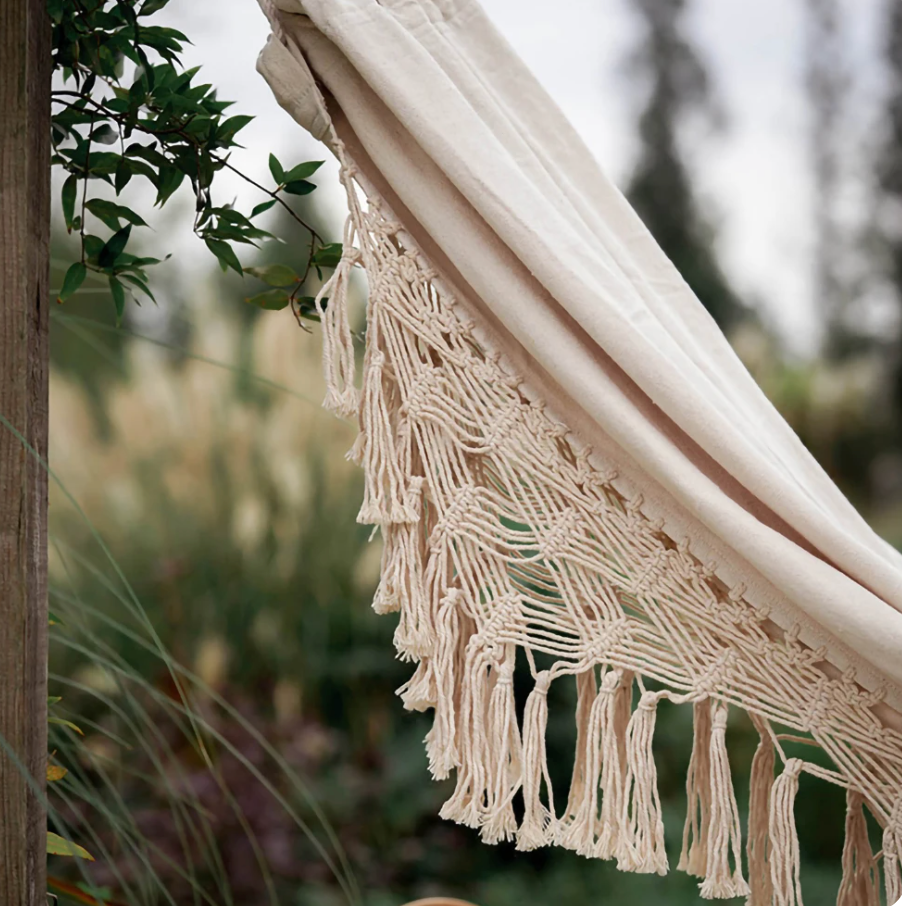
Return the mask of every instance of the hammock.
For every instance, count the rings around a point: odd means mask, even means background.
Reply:
[[[689,805],[678,868],[698,877],[703,898],[746,896],[753,906],[800,904],[799,849],[792,808],[802,771],[847,788],[848,808],[840,906],[877,905],[880,876],[890,905],[902,894],[902,558],[871,531],[760,392],[706,312],[562,115],[471,0],[261,0],[274,31],[258,63],[282,107],[337,155],[349,206],[343,259],[320,295],[328,408],[359,420],[360,434],[350,454],[365,470],[366,490],[358,521],[380,526],[385,548],[375,610],[400,613],[394,643],[413,674],[399,692],[407,709],[435,711],[426,743],[432,775],[457,781],[441,815],[475,828],[488,843],[514,839],[520,851],[555,844],[640,872],[665,874],[668,866],[652,742],[661,700],[693,708],[694,740],[687,782]],[[569,790],[553,789],[544,746],[551,684],[576,684],[576,756]],[[745,871],[738,809],[725,742],[729,710],[746,710],[761,736],[752,770]],[[350,273],[364,267],[369,286],[365,353],[359,390],[346,297]],[[519,714],[512,691],[515,671],[530,670],[532,691]],[[882,852],[871,853],[864,808],[883,828]],[[797,756],[812,742],[829,755],[830,769]]]

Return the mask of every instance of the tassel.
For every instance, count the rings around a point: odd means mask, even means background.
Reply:
[[[542,671],[537,674],[535,687],[527,699],[523,721],[523,758],[522,781],[524,808],[524,817],[517,835],[517,851],[528,851],[554,842],[556,820],[553,811],[553,796],[547,765],[545,738],[548,717],[547,694],[551,679],[549,671]],[[543,778],[547,786],[550,810],[541,802],[541,789]]]
[[[616,700],[616,691],[622,675],[620,671],[611,669],[604,674],[600,689],[591,705],[582,736],[583,750],[580,760],[583,769],[579,801],[571,795],[571,820],[559,840],[561,845],[587,857],[599,856],[595,835],[599,827],[599,783],[607,803],[609,796],[622,795],[622,784],[618,775],[616,789],[609,792],[602,781],[605,768],[609,768],[609,778],[620,774],[614,732]],[[608,825],[601,825],[601,835],[606,837],[606,847],[616,835]],[[590,684],[584,680],[580,692],[585,695]],[[594,671],[590,671],[591,687],[595,685]]]
[[[750,781],[748,832],[747,849],[750,893],[746,906],[772,906],[773,888],[769,861],[769,822],[771,791],[774,784],[774,773],[776,752],[768,731],[767,721],[753,713],[749,713],[752,721],[761,736],[752,763]]]
[[[400,610],[401,616],[394,637],[395,646],[402,660],[417,660],[432,655],[437,636],[432,621],[432,613],[426,592],[423,574],[423,529],[419,520],[421,507],[423,477],[413,477],[410,482],[415,495],[416,505],[414,511],[418,521],[383,525],[384,544],[380,580],[373,603],[373,609],[381,614]]]
[[[522,746],[516,715],[513,685],[516,651],[515,646],[509,645],[498,669],[489,702],[487,722],[488,728],[488,752],[491,764],[491,781],[487,799],[487,819],[481,831],[481,837],[484,842],[492,844],[513,839],[517,828],[512,802],[520,783]]]
[[[456,786],[453,794],[440,810],[440,817],[474,828],[480,827],[483,821],[488,771],[486,747],[485,728],[489,661],[482,641],[478,636],[472,636],[467,646],[463,686],[460,694],[459,731],[457,750],[459,757]],[[449,717],[453,714],[453,699],[449,699]],[[439,688],[439,704],[443,694],[440,681]]]
[[[706,698],[693,704],[693,746],[687,776],[687,814],[684,828],[682,849],[677,869],[696,877],[705,877],[708,855],[708,828],[710,816],[710,773],[709,760],[711,744],[711,700]]]
[[[426,737],[426,747],[430,771],[434,779],[446,779],[459,760],[456,742],[455,708],[456,702],[455,665],[459,643],[460,625],[459,600],[461,593],[458,589],[451,589],[443,599],[438,611],[436,631],[437,641],[434,658],[430,661],[434,677],[435,691],[435,713],[433,725]]]
[[[802,906],[802,897],[800,881],[800,865],[799,844],[794,818],[794,803],[799,784],[799,777],[803,764],[799,758],[791,758],[785,764],[783,772],[774,782],[771,799],[769,828],[770,844],[770,864],[773,889],[773,906]]]
[[[902,827],[895,823],[902,811],[898,803],[890,820],[884,830],[883,839],[883,866],[887,906],[896,906],[902,897],[902,871],[900,871],[900,862],[902,862]]]
[[[611,708],[611,719],[604,722],[602,736],[602,761],[601,788],[603,793],[598,841],[595,854],[598,858],[610,859],[616,856],[623,842],[623,812],[626,793],[625,785],[626,779],[627,753],[626,746],[628,726],[631,718],[634,678],[631,671],[613,671],[617,679],[612,679],[613,689]]]
[[[360,256],[359,251],[350,245],[350,224],[345,228],[345,243],[342,257],[331,278],[322,286],[315,299],[315,306],[321,320],[323,337],[323,366],[327,391],[323,406],[343,417],[351,417],[357,413],[359,406],[359,393],[354,385],[356,362],[347,308],[347,295],[351,268]],[[329,305],[324,309],[324,301],[328,298]]]
[[[594,666],[576,676],[577,695],[576,724],[577,731],[574,766],[567,803],[563,820],[569,825],[589,793],[589,785],[593,779],[597,783],[597,775],[591,780],[587,775],[588,737],[590,716],[596,695],[596,681]]]
[[[863,808],[863,796],[859,793],[849,790],[847,794],[847,807],[844,844],[842,860],[843,876],[837,899],[837,906],[879,906],[879,896],[876,865],[870,845],[866,819]]]
[[[437,691],[434,672],[431,659],[425,657],[419,664],[415,672],[407,682],[396,690],[396,694],[401,698],[404,708],[408,710],[421,712],[436,706],[437,698]]]
[[[627,771],[624,800],[622,810],[622,825],[624,837],[618,850],[618,868],[639,873],[655,873],[665,876],[669,868],[664,843],[664,832],[660,800],[657,788],[657,775],[652,748],[652,744],[659,693],[645,691],[628,725],[626,745]]]
[[[726,899],[751,894],[742,872],[741,831],[737,804],[732,782],[725,738],[728,714],[728,704],[716,703],[713,712],[710,745],[710,815],[708,831],[708,848],[705,880],[700,886],[700,896],[705,899]],[[732,874],[730,868],[730,856],[732,852],[734,867]]]

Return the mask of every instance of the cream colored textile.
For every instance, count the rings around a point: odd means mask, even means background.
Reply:
[[[902,738],[896,711],[902,704],[902,558],[867,527],[760,392],[705,311],[563,117],[472,1],[450,0],[282,0],[265,6],[275,29],[259,65],[283,107],[339,155],[350,208],[343,261],[325,292],[324,353],[331,408],[359,418],[362,433],[353,451],[368,479],[361,520],[381,525],[386,544],[377,610],[400,610],[397,649],[419,666],[402,694],[408,708],[435,708],[435,725],[427,740],[431,768],[439,778],[455,770],[458,787],[442,814],[479,828],[489,842],[515,837],[521,849],[554,842],[638,871],[667,871],[652,745],[656,706],[662,698],[694,705],[695,735],[682,868],[700,877],[703,897],[747,895],[754,904],[798,902],[798,851],[791,811],[800,771],[815,773],[850,788],[844,906],[872,902],[875,877],[861,811],[864,803],[884,828],[883,871],[889,903],[902,894],[898,860],[902,836]],[[543,750],[549,684],[572,676],[578,685],[577,758],[566,804],[551,789]],[[724,739],[730,703],[748,709],[763,737],[752,779],[748,888],[739,847],[741,832]],[[367,270],[370,293],[361,391],[354,384],[355,358],[343,298],[351,266]],[[834,758],[829,772],[794,757],[780,724],[809,735]],[[519,650],[536,684],[521,715],[514,706],[512,679]],[[774,749],[785,767],[773,782]]]

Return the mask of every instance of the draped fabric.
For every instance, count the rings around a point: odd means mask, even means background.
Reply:
[[[338,155],[349,207],[342,261],[320,295],[328,406],[361,426],[351,455],[363,466],[367,483],[359,521],[379,525],[385,543],[376,611],[397,613],[396,649],[412,666],[411,680],[400,690],[406,708],[435,710],[426,744],[435,777],[456,776],[457,787],[441,813],[478,829],[487,843],[514,838],[521,850],[555,843],[641,873],[668,871],[653,745],[656,708],[663,699],[693,709],[695,727],[681,868],[699,877],[702,897],[748,896],[750,904],[797,904],[801,898],[793,803],[802,771],[846,787],[849,809],[841,904],[872,904],[880,867],[889,904],[902,894],[902,557],[871,531],[755,385],[707,313],[559,111],[472,0],[261,0],[274,29],[258,65],[284,109]],[[553,790],[544,747],[552,683],[576,684],[576,753],[569,790]],[[747,710],[762,737],[752,770],[748,825],[743,834],[725,740],[731,706]],[[345,302],[349,276],[365,269],[369,290],[361,377]],[[869,849],[865,809],[884,831],[879,860]],[[832,767],[811,760],[799,739],[822,747]],[[513,686],[525,675],[533,688],[519,709]]]

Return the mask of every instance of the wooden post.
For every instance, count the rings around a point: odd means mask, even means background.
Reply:
[[[46,459],[48,426],[49,198],[50,162],[50,26],[43,0],[0,0],[0,413],[41,457]],[[0,423],[0,734],[27,771],[43,788],[47,745],[47,475],[42,465],[9,428]],[[0,749],[0,905],[5,906],[46,906],[46,814],[15,760]]]

